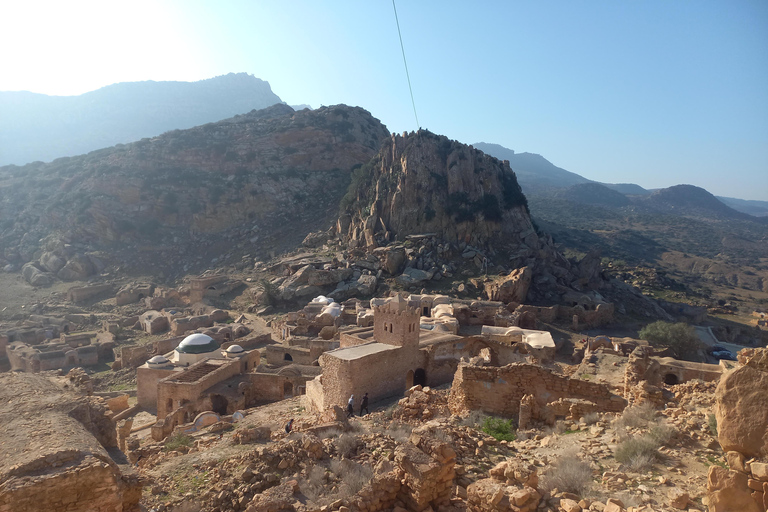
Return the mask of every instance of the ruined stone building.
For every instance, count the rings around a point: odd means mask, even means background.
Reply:
[[[324,373],[307,383],[307,394],[310,405],[320,411],[334,405],[345,405],[351,393],[360,396],[367,391],[371,401],[398,394],[415,385],[438,385],[451,382],[460,360],[479,360],[489,364],[500,365],[530,360],[532,350],[522,342],[504,342],[481,336],[464,337],[451,332],[452,322],[446,322],[451,316],[445,302],[422,296],[412,296],[407,299],[398,295],[390,299],[375,299],[371,301],[374,319],[373,327],[363,327],[340,332],[340,348],[326,352],[318,359]],[[425,302],[433,307],[425,310]],[[437,317],[439,322],[429,321]],[[438,327],[447,324],[449,328]]]
[[[94,333],[79,333],[77,334],[61,334],[58,339],[50,339],[43,343],[32,344],[21,341],[13,341],[5,346],[5,354],[12,370],[36,373],[42,371],[76,367],[77,366],[93,366],[110,356],[114,344],[110,342],[93,343]]]
[[[223,350],[220,343],[210,336],[200,333],[196,333],[185,337],[174,350],[164,355],[156,355],[137,368],[137,402],[147,411],[157,411],[158,418],[162,418],[179,407],[189,404],[188,413],[212,410],[225,414],[233,412],[234,403],[241,407],[240,400],[232,397],[243,396],[234,385],[235,391],[230,393],[232,386],[228,385],[224,389],[226,397],[209,389],[224,381],[252,370],[259,364],[260,354],[258,350],[245,351],[240,345],[232,344]]]

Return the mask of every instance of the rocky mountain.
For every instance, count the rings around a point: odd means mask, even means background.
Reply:
[[[619,184],[602,184],[605,186],[622,194],[627,195],[647,195],[652,192],[636,184],[628,183],[621,183]]]
[[[127,268],[164,269],[171,273],[239,254],[265,254],[298,245],[309,230],[329,226],[337,214],[339,201],[347,189],[353,168],[360,167],[378,151],[382,139],[390,132],[364,109],[338,106],[296,112],[286,105],[278,105],[186,130],[175,130],[153,138],[100,150],[73,158],[60,158],[51,163],[0,167],[0,265],[21,265],[51,251],[65,262],[88,250],[107,249]]]
[[[492,241],[501,242],[505,236],[518,242],[528,236],[536,236],[527,211],[527,202],[514,173],[507,164],[474,148],[424,130],[406,136],[392,135],[384,144],[373,160],[355,172],[351,188],[342,205],[343,213],[339,221],[339,232],[349,239],[369,247],[412,234],[433,232],[446,241],[483,245]]]
[[[480,142],[472,145],[476,148],[503,161],[508,159],[511,168],[515,171],[521,186],[526,194],[536,193],[548,191],[554,188],[565,188],[572,185],[592,182],[577,174],[558,167],[553,164],[540,155],[529,153],[516,153],[512,150],[497,144]]]
[[[59,157],[77,155],[121,143],[127,143],[175,129],[183,129],[227,118],[256,109],[261,109],[281,102],[280,98],[272,92],[269,83],[244,73],[226,75],[196,82],[157,82],[151,81],[114,84],[82,95],[62,97],[24,92],[0,92],[0,165],[13,164],[21,165],[34,161],[49,161]]]
[[[734,209],[741,212],[758,217],[768,217],[768,201],[746,200],[717,196],[720,201]]]
[[[723,203],[705,189],[691,185],[678,185],[658,190],[641,199],[638,204],[657,212],[701,218],[716,219],[729,219],[752,220],[751,216],[737,211]]]
[[[625,195],[602,184],[593,182],[574,185],[566,189],[557,191],[553,195],[558,198],[574,202],[600,206],[617,207],[622,207],[630,204],[629,198]]]

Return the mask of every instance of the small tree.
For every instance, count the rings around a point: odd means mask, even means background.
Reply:
[[[653,346],[667,346],[672,350],[676,358],[689,360],[695,357],[701,345],[699,340],[695,333],[694,328],[684,323],[671,323],[662,321],[658,321],[645,326],[639,333],[640,338],[648,341]]]

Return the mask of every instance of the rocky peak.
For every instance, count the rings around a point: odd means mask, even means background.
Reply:
[[[425,130],[393,136],[384,142],[379,152],[371,161],[354,172],[349,192],[342,202],[342,211],[337,226],[338,234],[351,245],[372,248],[392,240],[401,240],[409,234],[434,233],[440,238],[454,243],[466,243],[481,247],[493,240],[495,244],[509,242],[517,244],[524,238],[529,245],[536,246],[536,235],[529,216],[526,199],[509,164],[501,161],[469,146]]]

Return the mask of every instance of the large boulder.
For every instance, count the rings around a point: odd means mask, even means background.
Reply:
[[[759,457],[768,452],[768,349],[745,349],[738,353],[741,366],[723,375],[716,389],[714,406],[718,429],[718,439],[724,452],[735,451],[742,453],[749,457]]]
[[[488,300],[499,301],[506,303],[523,303],[527,295],[533,275],[533,270],[527,266],[515,270],[506,276],[502,276],[492,280],[485,282],[484,286]]]
[[[754,499],[748,486],[748,476],[743,473],[713,465],[709,469],[707,487],[710,512],[763,512]]]
[[[40,260],[40,266],[44,269],[49,272],[56,273],[64,267],[66,263],[65,259],[55,254],[55,253],[46,251],[41,255]]]
[[[397,275],[402,269],[406,261],[406,253],[404,247],[396,247],[392,248],[388,248],[383,254],[382,269],[391,275]]]
[[[33,286],[49,286],[53,284],[54,278],[50,273],[44,272],[31,263],[27,263],[22,268],[22,275],[29,284]]]
[[[421,284],[432,279],[434,273],[432,272],[421,270],[411,267],[404,269],[402,276],[401,275],[396,278],[396,282],[403,287],[414,286]]]
[[[61,279],[65,281],[83,280],[95,273],[95,267],[89,258],[82,254],[77,254],[70,258],[67,262],[57,273],[57,276]]]

